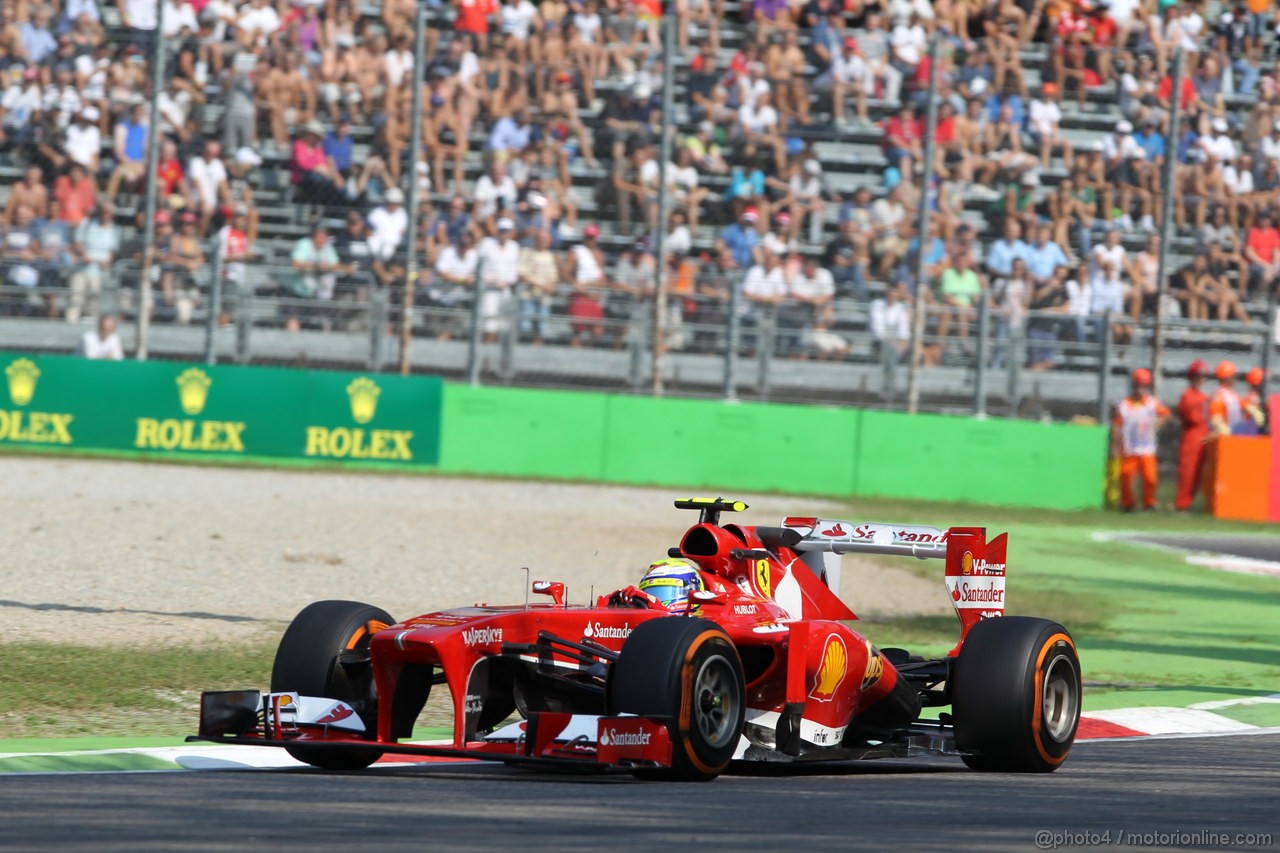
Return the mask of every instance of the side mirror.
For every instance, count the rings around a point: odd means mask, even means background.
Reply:
[[[565,597],[566,585],[562,582],[535,580],[532,584],[532,590],[535,594],[548,595],[552,597],[554,603],[558,606],[564,606],[565,602]]]
[[[688,596],[688,601],[691,608],[697,605],[725,605],[728,599],[722,594],[704,590],[696,590],[690,592]]]

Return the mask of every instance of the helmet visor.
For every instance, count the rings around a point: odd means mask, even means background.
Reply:
[[[656,578],[647,578],[640,583],[639,588],[643,591],[661,602],[670,609],[678,605],[682,606],[687,604],[689,586],[684,579],[676,577],[658,577]]]

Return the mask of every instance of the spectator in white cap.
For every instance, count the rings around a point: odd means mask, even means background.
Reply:
[[[1212,119],[1211,126],[1211,133],[1201,137],[1198,144],[1214,161],[1220,164],[1233,160],[1237,153],[1235,144],[1228,134],[1229,126],[1225,118],[1219,118]]]
[[[387,190],[382,204],[371,211],[367,220],[370,230],[368,244],[374,256],[385,261],[390,259],[403,241],[408,228],[408,214],[404,207],[404,194],[399,188],[393,186]]]
[[[98,124],[100,113],[96,107],[86,106],[76,117],[76,121],[66,129],[64,144],[65,153],[71,160],[83,166],[93,175],[97,175],[99,168],[99,161],[102,139]]]
[[[1133,161],[1143,150],[1132,134],[1134,126],[1127,120],[1122,120],[1116,124],[1114,133],[1106,135],[1102,141],[1102,151],[1105,164],[1105,174],[1108,188],[1118,195],[1118,207],[1121,211],[1120,224],[1127,230],[1132,228],[1130,211],[1133,189],[1138,182],[1133,167]],[[1110,210],[1104,212],[1109,216]]]
[[[480,177],[476,182],[473,193],[475,204],[473,215],[477,221],[485,221],[497,215],[509,215],[515,207],[520,192],[514,180],[507,172],[505,163],[500,157],[491,166],[488,172]]]
[[[257,240],[259,222],[259,216],[255,201],[255,193],[251,173],[264,161],[252,148],[240,147],[230,159],[228,183],[231,207],[233,211],[243,206],[247,223],[246,234],[250,243]]]
[[[194,191],[196,205],[200,218],[200,232],[205,233],[214,214],[220,206],[230,203],[230,190],[228,180],[228,173],[221,159],[221,144],[214,140],[206,140],[200,154],[192,158],[188,165],[187,174]]]
[[[1280,120],[1276,120],[1271,127],[1271,132],[1260,141],[1260,150],[1263,157],[1268,161],[1280,161]]]
[[[519,278],[519,261],[521,248],[515,237],[515,222],[510,217],[502,216],[496,222],[497,237],[485,237],[478,246],[482,292],[479,296],[481,300],[481,327],[487,341],[494,342],[506,326],[505,307],[511,298],[512,291]]]

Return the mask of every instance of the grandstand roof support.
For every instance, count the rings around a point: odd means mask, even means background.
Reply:
[[[152,294],[151,273],[155,258],[155,226],[158,176],[157,171],[160,120],[159,95],[163,86],[165,57],[163,33],[165,2],[156,0],[156,22],[152,40],[151,68],[152,72],[146,158],[144,248],[139,290],[140,297],[136,317],[135,357],[140,361],[147,360]]]
[[[662,21],[664,45],[663,50],[662,110],[660,136],[659,175],[657,226],[655,230],[656,254],[654,315],[652,349],[653,374],[652,391],[655,396],[663,396],[665,388],[665,368],[667,296],[667,246],[665,235],[669,213],[669,195],[667,183],[668,164],[671,159],[672,139],[674,124],[674,106],[675,30],[677,23],[673,4],[668,4],[663,13]]]
[[[919,406],[920,370],[922,365],[923,341],[929,289],[929,285],[925,278],[925,253],[924,249],[930,214],[930,202],[934,169],[934,137],[936,130],[938,109],[937,105],[939,40],[937,33],[930,35],[929,52],[929,76],[922,170],[922,181],[917,224],[917,249],[915,263],[916,296],[913,311],[910,369],[908,379],[907,405],[909,414],[917,414]],[[903,175],[900,179],[908,180],[910,176]]]
[[[1174,52],[1172,66],[1172,90],[1175,94],[1171,101],[1166,151],[1161,179],[1162,201],[1161,238],[1158,256],[1157,293],[1151,369],[1153,385],[1152,392],[1158,397],[1162,380],[1162,368],[1164,357],[1164,335],[1165,305],[1168,288],[1168,275],[1167,258],[1170,244],[1175,234],[1172,224],[1173,212],[1173,190],[1177,157],[1176,152],[1180,137],[1181,97],[1184,62],[1183,51],[1178,47]]]
[[[429,6],[420,2],[416,7],[414,38],[414,53],[412,107],[411,119],[412,123],[409,164],[409,184],[407,193],[408,241],[401,322],[399,371],[401,375],[409,375],[414,293],[418,276],[418,245],[419,181],[417,167],[422,151],[422,105],[425,70],[425,30]],[[479,280],[477,279],[475,299],[479,302]]]

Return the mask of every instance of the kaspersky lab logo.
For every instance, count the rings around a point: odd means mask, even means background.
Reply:
[[[305,455],[309,456],[342,459],[362,459],[411,462],[413,458],[411,443],[414,433],[408,430],[363,428],[375,420],[382,390],[373,379],[361,375],[345,387],[352,420],[360,426],[346,427],[307,426],[306,431]]]
[[[207,406],[214,380],[202,369],[193,367],[185,370],[175,380],[179,407],[189,418],[138,418],[136,422],[135,448],[150,449],[235,453],[245,452],[243,434],[247,426],[243,422],[197,419]]]
[[[41,371],[33,360],[26,358],[17,358],[4,368],[10,402],[18,409],[14,410],[0,409],[0,442],[22,442],[69,445],[73,443],[70,426],[74,418],[71,414],[24,410],[35,398]]]

